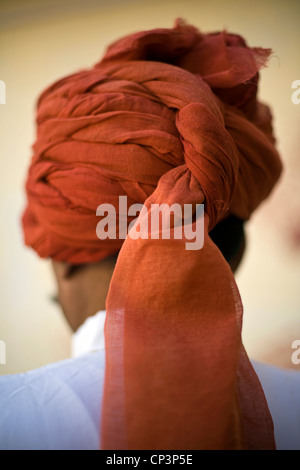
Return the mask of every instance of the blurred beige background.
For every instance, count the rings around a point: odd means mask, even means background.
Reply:
[[[109,43],[121,36],[138,30],[172,26],[175,18],[181,16],[205,32],[224,29],[243,35],[251,46],[271,47],[275,51],[268,68],[262,70],[259,97],[271,105],[274,115],[274,125],[280,151],[285,164],[285,171],[280,183],[269,200],[261,206],[247,227],[248,241],[247,253],[236,277],[244,305],[244,343],[250,357],[278,365],[300,369],[300,365],[293,365],[291,361],[291,342],[300,338],[300,171],[299,147],[300,105],[291,103],[292,82],[300,78],[299,29],[300,1],[248,0],[241,1],[223,0],[124,1],[119,0],[79,1],[40,1],[0,1],[0,79],[6,83],[6,104],[0,104],[1,125],[0,130],[1,157],[0,162],[0,339],[6,343],[6,365],[0,365],[0,375],[25,371],[69,356],[71,334],[58,308],[49,299],[56,291],[48,262],[40,259],[30,250],[23,246],[20,219],[25,202],[23,188],[35,133],[34,123],[36,98],[45,87],[58,78],[93,64],[98,61]]]

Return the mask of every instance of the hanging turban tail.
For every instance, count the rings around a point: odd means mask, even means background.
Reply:
[[[265,65],[271,50],[248,47],[242,37],[226,32],[206,34],[178,19],[173,28],[144,31],[120,39],[108,48],[103,59],[91,69],[81,71],[56,82],[41,94],[37,108],[37,137],[26,186],[28,202],[23,218],[25,242],[41,256],[76,263],[96,262],[121,249],[107,296],[106,343],[106,367],[101,426],[101,449],[275,449],[272,421],[261,386],[244,349],[241,338],[242,306],[238,290],[229,266],[209,235],[210,230],[230,213],[245,220],[269,194],[281,174],[281,162],[274,145],[270,110],[256,99],[259,69]],[[154,239],[99,239],[96,234],[97,221],[96,210],[101,203],[112,204],[118,212],[119,196],[127,196],[128,204],[141,203],[148,208],[155,203],[204,204],[204,246],[198,250],[186,250],[186,238]]]

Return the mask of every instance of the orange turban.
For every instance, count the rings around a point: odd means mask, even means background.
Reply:
[[[37,136],[27,182],[28,205],[23,217],[25,243],[34,248],[40,256],[76,263],[97,261],[121,249],[111,283],[107,300],[106,339],[106,368],[102,418],[102,449],[274,449],[273,424],[261,386],[241,342],[242,306],[237,287],[229,266],[208,234],[216,223],[231,213],[246,221],[263,199],[269,195],[281,172],[281,162],[275,148],[269,108],[256,100],[258,71],[266,62],[271,51],[260,48],[249,48],[240,36],[225,32],[205,34],[178,19],[173,28],[140,32],[121,39],[110,46],[102,60],[91,69],[81,71],[58,81],[43,92],[38,101],[37,118]],[[109,203],[118,208],[118,197],[126,194],[129,204],[140,202],[148,208],[155,203],[204,204],[204,247],[198,250],[185,250],[185,238],[153,239],[99,240],[96,234],[98,204]]]

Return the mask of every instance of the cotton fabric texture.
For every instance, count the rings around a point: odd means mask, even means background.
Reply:
[[[261,386],[242,344],[242,304],[235,281],[229,266],[209,236],[209,230],[230,213],[246,221],[271,191],[280,176],[282,167],[275,145],[269,108],[257,101],[258,70],[266,64],[271,50],[249,47],[241,36],[226,31],[206,34],[178,19],[173,28],[138,32],[118,40],[108,48],[102,60],[89,70],[83,70],[56,82],[42,93],[37,104],[37,135],[27,181],[28,204],[23,219],[25,242],[41,256],[76,264],[97,261],[121,249],[111,283],[106,305],[107,315],[105,327],[106,365],[101,424],[101,449],[275,449],[272,419]],[[103,202],[113,204],[118,211],[119,195],[128,196],[128,204],[143,203],[149,210],[154,203],[205,204],[205,223],[204,246],[201,250],[187,251],[185,238],[153,239],[99,240],[96,235],[96,207]]]

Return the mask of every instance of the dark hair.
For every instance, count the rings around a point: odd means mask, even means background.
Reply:
[[[220,250],[227,262],[230,262],[234,256],[235,256],[244,240],[245,236],[244,227],[244,221],[233,215],[231,215],[220,222],[211,230],[209,234],[211,238]]]

